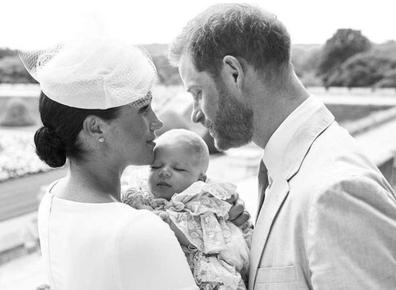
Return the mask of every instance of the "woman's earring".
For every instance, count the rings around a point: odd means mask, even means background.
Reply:
[[[98,142],[103,143],[105,139],[102,137],[101,136],[98,140]]]

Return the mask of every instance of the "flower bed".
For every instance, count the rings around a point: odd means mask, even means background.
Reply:
[[[0,133],[0,182],[4,181],[11,178],[19,177],[31,174],[50,170],[51,168],[48,166],[37,157],[34,146],[33,137],[33,132],[1,130]]]

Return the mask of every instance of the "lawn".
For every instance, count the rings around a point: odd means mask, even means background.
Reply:
[[[12,131],[0,130],[0,182],[12,178],[19,177],[31,174],[50,170],[50,168],[37,157],[33,143],[33,131]]]
[[[392,106],[365,105],[344,105],[328,104],[327,107],[332,113],[335,117],[336,121],[341,124],[347,121],[355,121],[365,117],[375,112],[388,109],[392,107]]]

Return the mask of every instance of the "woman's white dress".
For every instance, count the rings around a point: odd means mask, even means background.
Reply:
[[[153,290],[198,289],[195,283],[184,255],[173,232],[160,218],[151,212],[144,210],[136,210],[125,204],[117,202],[103,203],[81,203],[58,198],[50,193],[51,185],[42,199],[39,210],[38,223],[42,255],[49,281],[52,290],[84,290],[136,289]]]

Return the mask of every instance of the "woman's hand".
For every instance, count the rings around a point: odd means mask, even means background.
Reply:
[[[226,200],[226,201],[232,205],[232,206],[229,211],[229,220],[237,226],[241,226],[242,225],[247,221],[249,220],[250,216],[250,214],[246,211],[245,204],[239,197],[239,196],[236,192],[230,199]]]

